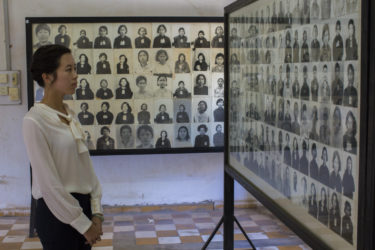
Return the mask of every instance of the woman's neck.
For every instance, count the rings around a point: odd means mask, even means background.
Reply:
[[[47,89],[45,89],[45,93],[43,98],[41,102],[42,103],[50,107],[51,108],[56,110],[62,113],[67,114],[67,112],[64,106],[63,99],[64,97],[65,96],[60,94],[52,92]]]

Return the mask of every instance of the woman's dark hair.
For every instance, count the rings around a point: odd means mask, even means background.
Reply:
[[[99,59],[103,56],[105,56],[105,60],[109,59],[108,58],[107,54],[103,52],[104,53],[100,53],[99,58]]]
[[[178,83],[178,87],[181,83],[184,85],[185,85],[184,81],[179,81]]]
[[[355,137],[357,130],[356,132],[357,128],[357,125],[356,120],[353,113],[351,112],[353,111],[349,111],[347,114],[346,119],[346,127],[348,122],[349,117],[351,117],[353,121],[353,134]]]
[[[157,29],[157,33],[161,32],[160,31],[161,26],[162,27],[166,30],[164,31],[167,32],[167,29],[165,25],[163,24],[162,24],[158,26]]]
[[[177,135],[178,133],[177,138],[178,140],[182,140],[182,138],[180,138],[179,133],[179,132],[181,129],[185,129],[187,134],[185,139],[188,140],[190,139],[189,132],[188,128],[186,126],[182,126],[180,127],[179,127],[178,131]]]
[[[148,105],[146,103],[142,103],[141,106],[141,110],[143,110],[143,106],[147,106],[146,107],[145,111],[146,110],[148,109]]]
[[[105,134],[104,133],[104,130],[108,130],[109,133],[110,131],[109,127],[105,126],[103,127],[102,127],[100,131],[101,135]]]
[[[218,32],[218,30],[220,27],[223,31],[223,27],[221,26],[217,26],[215,29],[215,33],[217,36]]]
[[[126,26],[127,25],[120,25],[118,28],[118,34],[120,34],[120,30],[123,26],[124,27],[126,31],[125,34],[126,34],[128,30]]]
[[[128,113],[131,113],[132,111],[132,109],[128,102],[123,102],[121,105],[121,110],[122,110],[124,105],[126,105],[128,109]]]
[[[130,90],[129,80],[128,82],[127,78],[123,77],[119,80],[119,87],[121,87],[121,83],[124,79],[125,81],[125,88],[129,90]]]
[[[105,105],[106,105],[108,109],[110,108],[110,104],[107,102],[103,102],[101,105],[102,108],[104,104]]]
[[[218,105],[219,102],[223,102],[225,101],[221,98],[220,98],[216,101],[216,105]]]
[[[81,86],[83,80],[84,81],[86,82],[86,89],[90,89],[90,87],[89,83],[86,78],[82,78],[81,80],[80,78],[80,84]],[[82,88],[82,86],[79,87]]]
[[[199,100],[198,107],[199,107],[202,102],[205,106],[204,112],[207,111],[208,107],[207,102],[203,100],[201,100],[200,102]]]
[[[178,56],[178,62],[181,56],[185,57],[184,58],[184,61],[186,61],[186,55],[184,53],[180,53]]]
[[[161,62],[159,61],[159,57],[163,52],[166,56],[166,61],[168,61],[169,57],[167,51],[165,50],[158,50],[156,54],[155,60],[158,62]]]
[[[154,136],[153,134],[153,130],[151,126],[147,125],[144,125],[140,126],[137,130],[137,138],[139,139],[140,134],[141,130],[143,130],[147,131],[151,133],[152,137]]]
[[[136,78],[136,82],[137,86],[138,84],[141,80],[144,80],[147,84],[147,78],[145,76],[141,75]]]
[[[200,30],[198,33],[198,35],[201,34],[204,36],[205,34],[203,30]]]
[[[159,107],[159,111],[161,111],[161,109],[163,106],[166,110],[167,109],[165,104],[161,104]]]
[[[86,30],[84,29],[83,28],[80,32],[81,35],[83,32],[86,37]]]
[[[147,61],[149,59],[149,55],[147,51],[145,50],[140,50],[138,53],[138,59],[141,52],[142,54],[142,52],[146,54],[147,56]]]
[[[206,125],[204,124],[202,124],[198,126],[197,131],[199,132],[202,127],[205,131],[206,133],[208,130],[208,129]]]
[[[63,24],[58,27],[58,32],[60,32],[62,28],[65,28],[66,31],[67,29],[66,25]]]
[[[108,28],[107,27],[103,25],[104,26],[100,26],[99,29],[99,33],[101,29],[103,29],[107,32],[105,33],[108,34]]]
[[[348,27],[351,25],[353,25],[353,37],[355,37],[355,29],[354,20],[352,19],[350,19],[348,23]]]
[[[198,80],[200,76],[203,76],[204,80],[204,85],[206,85],[207,80],[205,75],[203,74],[199,74],[198,76],[197,74],[196,80],[196,84],[198,84]]]
[[[61,45],[45,45],[36,50],[33,55],[32,62],[30,69],[33,79],[37,82],[39,86],[44,87],[45,85],[42,76],[43,73],[49,74],[53,74],[53,76],[55,81],[57,76],[56,71],[60,65],[60,61],[61,57],[65,54],[71,53],[71,50]]]
[[[140,31],[143,29],[145,31],[145,35],[147,35],[147,29],[145,27],[141,27],[139,28],[137,33],[139,34],[137,35],[140,35]]]
[[[204,53],[199,53],[197,58],[198,58],[199,61],[199,57],[202,56],[203,57],[203,61],[205,61],[205,57]]]
[[[124,65],[126,64],[128,60],[126,56],[123,54],[122,53],[119,57],[119,61],[120,60],[122,56],[123,57],[125,58]]]
[[[162,130],[160,133],[160,137],[161,137],[163,132],[165,132],[166,135],[165,138],[169,137],[168,136],[168,134],[166,130]]]
[[[179,106],[180,107],[178,108],[183,107],[183,108],[185,112],[186,108],[184,104],[180,104]]]

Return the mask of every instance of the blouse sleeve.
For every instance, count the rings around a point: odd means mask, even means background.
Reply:
[[[42,196],[48,207],[55,216],[62,222],[70,225],[83,235],[88,230],[92,223],[88,217],[84,213],[77,200],[69,193],[64,189],[56,169],[55,163],[50,151],[50,147],[48,144],[45,134],[42,133],[42,130],[36,122],[30,118],[25,118],[23,122],[23,131],[24,139],[27,151],[32,167],[34,177],[40,188]]]

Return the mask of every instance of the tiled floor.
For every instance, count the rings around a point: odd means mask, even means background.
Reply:
[[[93,247],[93,250],[147,250],[151,249],[180,250],[200,250],[220,219],[222,214],[222,209],[216,210],[199,210],[179,212],[173,211],[161,211],[145,213],[140,213],[130,212],[119,214],[106,214],[103,228],[104,234],[101,241]],[[260,207],[256,209],[236,209],[235,213],[236,217],[245,230],[247,234],[253,242],[257,249],[269,250],[300,249],[309,249],[303,242],[284,225],[273,216]],[[27,238],[28,233],[29,221],[29,217],[0,217],[0,250],[27,249],[43,249],[38,238]],[[235,249],[252,249],[238,228],[235,225]],[[221,227],[207,249],[223,249],[223,228]]]

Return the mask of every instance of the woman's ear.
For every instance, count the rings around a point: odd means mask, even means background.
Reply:
[[[46,85],[47,86],[49,86],[53,83],[54,79],[53,75],[51,74],[43,73],[42,76],[42,78],[44,82]]]

